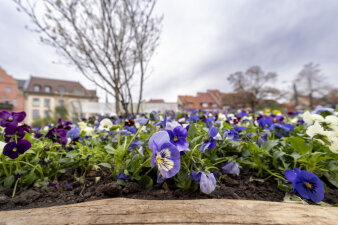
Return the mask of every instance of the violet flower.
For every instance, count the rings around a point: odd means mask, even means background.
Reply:
[[[156,163],[158,165],[158,169],[163,177],[165,178],[169,178],[175,176],[178,172],[180,168],[180,154],[176,146],[170,143],[170,138],[167,132],[165,131],[160,131],[152,135],[149,141],[149,148],[153,151],[151,163],[151,168],[152,166],[153,168]]]
[[[214,126],[210,126],[209,129],[209,134],[207,138],[202,141],[202,144],[199,149],[202,153],[204,153],[206,149],[211,149],[215,148],[216,144],[216,142],[214,138],[217,136],[218,132],[217,128]]]
[[[189,145],[189,143],[186,139],[188,132],[186,129],[180,126],[178,126],[173,129],[174,130],[166,130],[168,133],[170,138],[170,142],[175,145],[180,152],[188,149]]]
[[[238,176],[240,172],[240,169],[238,163],[234,162],[229,162],[225,164],[222,168],[223,172],[227,174],[233,175],[234,176]]]
[[[292,169],[294,170],[286,170],[285,172],[285,176],[291,183],[292,181],[293,190],[294,192],[298,192],[303,198],[310,199],[314,202],[319,202],[323,200],[325,192],[323,182],[314,174],[305,170],[301,170],[297,168]]]
[[[209,194],[215,190],[216,186],[216,180],[214,174],[212,173],[207,174],[203,172],[201,172],[200,184],[200,188],[201,192],[206,193],[204,194]]]
[[[14,159],[18,157],[19,155],[24,154],[27,150],[31,148],[31,144],[29,141],[25,140],[21,140],[16,143],[14,142],[9,142],[9,143],[5,145],[3,152],[4,155],[10,157],[8,158]]]
[[[14,112],[10,113],[10,112],[3,110],[5,111],[0,111],[0,120],[1,120],[0,124],[2,127],[6,127],[10,125],[15,126],[16,126],[25,119],[26,115],[26,113],[24,112],[20,112],[18,113]]]

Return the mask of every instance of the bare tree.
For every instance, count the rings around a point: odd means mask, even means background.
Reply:
[[[325,76],[321,74],[320,66],[319,64],[315,64],[311,62],[312,63],[305,64],[303,68],[298,74],[294,82],[299,88],[299,92],[304,94],[308,96],[309,102],[309,107],[312,109],[314,106],[314,97],[322,97],[326,94],[331,90],[332,90],[329,85],[324,81],[326,81]]]
[[[274,87],[269,85],[269,83],[275,81],[277,78],[277,74],[272,72],[266,73],[258,66],[253,66],[245,72],[237,72],[228,76],[227,80],[229,81],[233,88],[235,93],[238,93],[241,99],[243,105],[249,104],[253,110],[258,105],[265,99],[277,98],[282,96],[281,91]]]
[[[115,98],[117,114],[121,113],[120,104],[127,114],[130,107],[133,113],[133,96],[132,89],[137,82],[139,89],[138,104],[142,99],[142,95],[146,68],[157,45],[159,40],[162,17],[153,16],[153,10],[156,4],[156,0],[46,0],[42,1],[24,0],[13,0],[23,12],[29,16],[35,26],[35,31],[40,33],[42,42],[55,48],[70,64],[75,65],[85,77]]]

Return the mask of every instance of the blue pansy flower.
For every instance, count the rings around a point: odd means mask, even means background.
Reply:
[[[193,122],[194,123],[198,121],[199,119],[198,115],[196,114],[191,114],[188,120],[186,121],[191,122]]]
[[[214,121],[215,121],[214,117],[210,116],[206,118],[206,122],[204,123],[206,123],[206,127],[208,127],[212,126]]]
[[[234,162],[229,162],[225,164],[222,168],[223,172],[227,174],[233,175],[234,176],[238,176],[240,172],[240,169],[238,163]]]
[[[231,140],[235,141],[239,141],[239,136],[238,132],[237,132],[233,129],[227,130],[229,129],[223,129],[225,130],[224,135],[224,137],[226,137]]]
[[[209,129],[209,134],[207,138],[202,141],[202,144],[199,149],[202,153],[204,153],[206,149],[211,149],[215,148],[216,144],[216,142],[214,138],[217,136],[218,132],[217,128],[214,126],[210,126]]]
[[[151,136],[149,143],[149,147],[153,152],[152,156],[151,165],[152,168],[156,164],[158,165],[158,169],[160,173],[163,178],[169,178],[175,176],[178,172],[180,168],[180,153],[176,146],[171,143],[169,135],[166,131],[159,131]]]
[[[135,123],[138,123],[142,125],[146,125],[148,121],[148,119],[146,118],[137,118],[136,120],[135,118]]]
[[[128,150],[131,151],[139,147],[140,146],[141,146],[145,143],[141,141],[140,141],[138,137],[136,137],[131,143]]]
[[[209,194],[215,190],[216,186],[216,179],[213,173],[206,174],[205,172],[201,172],[200,184],[200,188],[201,192],[206,193],[204,194]]]
[[[260,127],[267,129],[270,129],[271,125],[274,124],[272,120],[270,118],[264,117],[262,118],[261,118],[258,120],[257,121]]]
[[[117,179],[121,179],[126,181],[130,180],[130,176],[128,176],[123,172],[119,172],[118,176],[117,174]]]
[[[297,168],[293,168],[295,169],[285,171],[285,176],[292,184],[294,192],[298,192],[303,198],[310,199],[314,202],[319,202],[323,200],[325,192],[323,182],[314,174],[305,170],[301,170]]]
[[[183,151],[188,149],[189,145],[189,143],[186,139],[188,133],[187,129],[184,128],[180,126],[178,126],[173,129],[174,130],[167,130],[168,133],[170,138],[170,142],[176,146],[179,151]]]
[[[276,136],[280,138],[285,136],[289,134],[290,132],[294,130],[294,126],[290,124],[285,124],[273,123],[275,124],[271,125],[270,129],[273,130],[276,135]]]
[[[73,125],[71,125],[71,129],[68,131],[66,136],[67,138],[71,138],[72,140],[78,138],[80,134],[80,130],[77,126]]]

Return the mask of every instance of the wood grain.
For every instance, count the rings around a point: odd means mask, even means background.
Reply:
[[[68,205],[34,209],[4,211],[0,212],[0,225],[35,224],[33,225],[48,224],[155,224],[303,224],[338,224],[338,208],[295,204],[242,200],[211,199],[205,200],[143,200],[120,198],[115,198]]]

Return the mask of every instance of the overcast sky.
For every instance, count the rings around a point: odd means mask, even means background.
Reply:
[[[288,87],[289,83],[297,73],[301,70],[303,65],[309,62],[319,63],[323,73],[331,84],[338,86],[338,0],[285,0],[281,1],[257,0],[159,0],[157,5],[156,12],[164,15],[163,28],[160,44],[151,62],[151,73],[145,84],[145,99],[156,98],[162,98],[168,101],[177,101],[177,95],[195,95],[197,91],[203,91],[216,88],[228,93],[232,90],[226,79],[228,75],[237,71],[243,71],[253,65],[259,65],[267,72],[277,72],[279,79],[277,85]],[[59,63],[62,59],[53,49],[40,43],[38,34],[25,29],[25,25],[30,25],[28,18],[23,14],[17,12],[15,4],[9,0],[0,0],[0,66],[16,78],[28,79],[30,75],[79,81],[87,88],[95,89],[95,87],[73,68]]]

